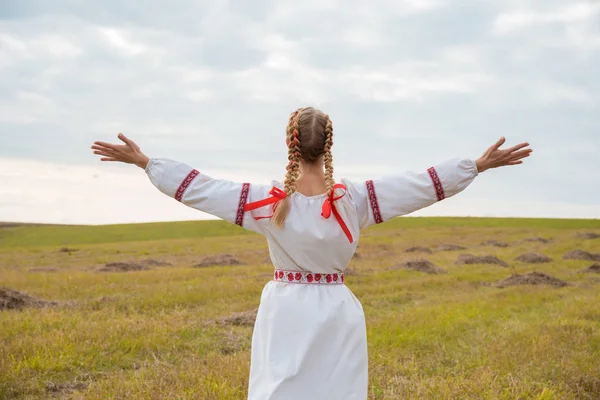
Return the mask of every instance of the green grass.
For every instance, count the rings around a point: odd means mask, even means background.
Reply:
[[[219,221],[98,226],[20,226],[0,229],[0,285],[66,304],[53,308],[0,311],[0,399],[244,399],[248,381],[251,327],[227,327],[214,323],[223,316],[255,308],[273,267],[263,263],[268,253],[263,237]],[[351,267],[358,274],[347,277],[347,284],[361,301],[367,314],[370,366],[369,399],[598,399],[600,390],[600,276],[576,273],[592,262],[562,260],[562,254],[574,249],[600,253],[600,239],[584,240],[575,236],[578,231],[600,231],[599,220],[490,219],[478,218],[400,218],[362,232],[359,251],[361,258],[352,261]],[[482,284],[536,269],[569,282],[569,287],[521,286],[502,289]],[[127,273],[99,273],[95,270],[106,262],[143,260],[150,258],[168,261],[174,265]],[[413,271],[386,269],[398,262],[416,257],[425,258],[448,270],[448,274],[428,275]],[[246,261],[248,265],[195,269],[190,266],[207,254],[230,253]],[[509,268],[487,265],[458,266],[453,263],[460,253],[494,254],[510,264]],[[461,244],[469,250],[426,255],[405,253],[406,248],[417,245],[433,247],[445,243]],[[555,259],[549,264],[529,265],[513,261],[516,256],[529,251],[541,252]],[[511,243],[506,249],[479,245],[487,238]],[[525,242],[521,239],[537,236],[552,239],[551,243]],[[56,272],[29,272],[37,268],[54,268]],[[64,245],[78,250],[70,253],[57,251]]]

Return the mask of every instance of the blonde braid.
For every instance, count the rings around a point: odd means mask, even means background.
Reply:
[[[291,114],[287,129],[288,147],[288,162],[286,177],[284,183],[284,191],[288,197],[280,201],[275,208],[272,220],[275,226],[282,227],[286,219],[290,209],[290,201],[289,196],[293,194],[296,190],[296,181],[300,174],[300,161],[302,157],[299,133],[299,123],[300,115],[302,110],[300,109]]]
[[[324,152],[324,158],[323,156],[325,171],[325,181],[328,194],[330,195],[335,183],[333,176],[334,171],[333,164],[333,160],[331,150],[333,143],[333,128],[331,119],[327,115],[326,117],[327,120],[325,129]]]

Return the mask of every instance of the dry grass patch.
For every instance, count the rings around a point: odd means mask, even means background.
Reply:
[[[537,253],[525,253],[515,258],[515,260],[520,262],[536,264],[541,263],[548,263],[553,261],[553,259],[545,255]]]
[[[426,247],[418,246],[413,246],[415,247],[411,247],[405,250],[405,252],[410,253],[419,252],[423,253],[432,254],[432,250]]]
[[[202,267],[223,266],[241,265],[246,264],[234,256],[230,254],[218,254],[216,255],[208,256],[204,258],[198,263],[193,266],[196,267]]]
[[[509,266],[507,263],[492,255],[487,255],[479,256],[468,254],[461,254],[458,258],[454,264],[461,265],[484,264],[488,264],[499,265],[505,267]]]
[[[467,248],[466,247],[454,244],[445,244],[443,245],[438,246],[434,249],[437,251],[453,251],[464,250]]]
[[[568,260],[575,260],[596,261],[600,261],[600,253],[589,253],[589,252],[577,249],[572,251],[568,253],[563,256],[563,259]]]
[[[31,307],[48,307],[58,305],[58,302],[45,300],[32,296],[28,294],[7,288],[0,288],[0,310],[20,310]]]
[[[150,268],[146,266],[140,264],[123,262],[114,262],[112,263],[108,263],[103,267],[100,268],[96,271],[101,272],[123,272],[136,271],[149,270]]]
[[[534,271],[523,275],[515,274],[503,280],[494,283],[493,286],[500,288],[502,288],[519,285],[549,285],[555,287],[563,287],[568,286],[568,283],[562,280],[541,272]]]
[[[437,274],[446,273],[447,271],[437,266],[428,260],[424,259],[419,259],[415,260],[410,260],[389,268],[387,270],[405,269],[417,271],[426,273],[431,274]]]
[[[482,245],[487,246],[487,245],[496,247],[505,248],[509,246],[509,244],[505,242],[501,241],[493,240],[488,240],[484,242],[483,241]]]

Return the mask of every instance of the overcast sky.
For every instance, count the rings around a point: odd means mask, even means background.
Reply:
[[[535,152],[524,165],[485,172],[463,193],[415,214],[424,215],[520,216],[600,218],[600,1],[554,0],[453,1],[431,0],[271,0],[177,0],[169,2],[154,0],[0,0],[0,221],[67,223],[110,223],[209,218],[162,195],[149,182],[143,171],[132,166],[101,163],[88,147],[95,140],[112,141],[120,130],[135,140],[149,156],[179,159],[214,177],[261,183],[283,178],[286,161],[284,130],[290,111],[311,104],[329,113],[334,124],[336,178],[371,179],[407,170],[421,170],[453,156],[476,158],[503,134],[510,144],[529,140]]]

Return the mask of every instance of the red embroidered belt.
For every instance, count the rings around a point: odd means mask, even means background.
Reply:
[[[277,269],[274,272],[274,280],[283,282],[305,284],[344,284],[344,273],[333,273],[327,274],[299,271],[289,271]]]

